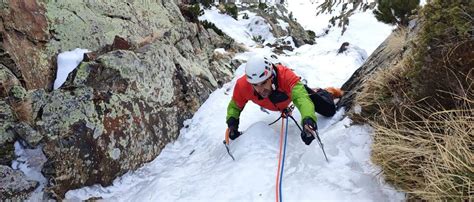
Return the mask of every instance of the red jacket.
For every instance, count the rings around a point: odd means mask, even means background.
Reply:
[[[250,100],[260,106],[273,111],[281,111],[288,107],[292,100],[291,97],[291,92],[295,84],[297,84],[301,79],[290,69],[280,64],[281,65],[276,65],[277,81],[278,85],[277,90],[284,94],[286,94],[287,98],[279,101],[275,104],[270,101],[269,97],[265,98],[261,98],[257,95],[252,86],[247,80],[245,75],[238,79],[234,89],[233,96],[232,98],[240,109],[243,109],[246,103]]]

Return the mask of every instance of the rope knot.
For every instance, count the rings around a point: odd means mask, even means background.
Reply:
[[[294,105],[290,105],[290,106],[282,110],[281,115],[282,118],[287,118],[292,116],[292,112],[294,109]]]

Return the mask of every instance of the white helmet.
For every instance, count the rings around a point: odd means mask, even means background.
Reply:
[[[257,84],[262,82],[271,77],[273,73],[272,62],[265,57],[261,55],[257,55],[252,57],[247,61],[247,63],[245,67],[245,71],[246,77],[248,82],[252,84]]]

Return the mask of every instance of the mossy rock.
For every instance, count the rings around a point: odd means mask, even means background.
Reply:
[[[13,144],[15,140],[15,134],[13,130],[14,122],[14,117],[11,111],[10,107],[5,101],[1,100],[0,101],[0,148],[1,146],[0,153],[0,164],[3,165],[11,165],[11,162],[14,158],[14,148]]]

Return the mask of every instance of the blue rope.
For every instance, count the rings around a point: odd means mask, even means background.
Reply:
[[[283,177],[284,165],[286,150],[287,137],[288,131],[288,118],[286,118],[286,125],[285,132],[284,147],[282,161],[280,175],[279,187],[280,199],[279,201],[282,202],[282,183]]]

